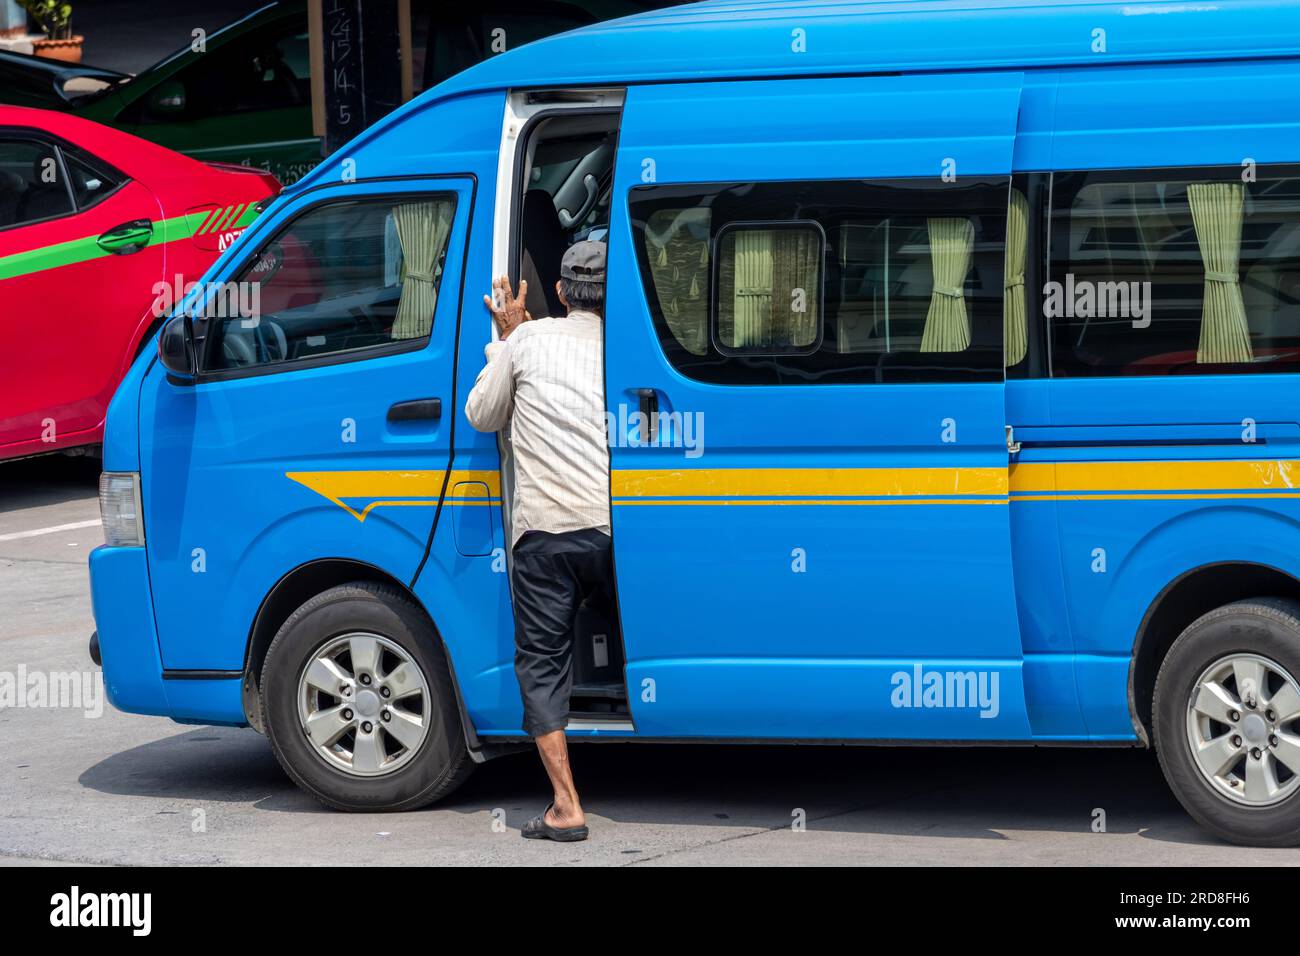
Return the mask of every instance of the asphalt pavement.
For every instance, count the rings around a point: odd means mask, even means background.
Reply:
[[[1300,850],[1241,849],[1221,844],[1197,828],[1167,791],[1153,753],[1124,749],[798,747],[622,744],[586,744],[573,748],[573,762],[593,833],[585,844],[559,845],[521,840],[518,827],[547,803],[546,779],[532,754],[513,755],[481,766],[465,787],[441,804],[408,814],[338,814],[324,809],[285,778],[263,738],[250,729],[196,727],[94,707],[93,691],[66,707],[48,697],[43,706],[0,705],[0,863],[195,864],[414,864],[781,865],[815,863],[870,865],[1060,864],[1209,865],[1300,864]],[[96,497],[97,461],[54,456],[0,465],[0,681],[78,677],[93,689],[96,669],[87,656],[87,639],[93,628],[86,560],[101,538]]]

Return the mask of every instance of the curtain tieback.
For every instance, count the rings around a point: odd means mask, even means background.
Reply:
[[[963,289],[956,287],[935,285],[932,292],[936,295],[940,295],[956,299],[960,299],[964,298]]]
[[[1005,280],[1004,285],[1005,289],[1009,290],[1015,288],[1024,286],[1025,282],[1025,277],[1022,275],[1014,277]]]
[[[1206,281],[1215,281],[1235,284],[1239,284],[1239,277],[1237,273],[1220,272],[1206,270],[1205,275]]]
[[[419,272],[412,270],[408,270],[406,274],[406,279],[423,282],[430,284],[435,283],[435,275],[431,272]]]

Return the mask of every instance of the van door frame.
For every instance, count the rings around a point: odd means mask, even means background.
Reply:
[[[507,93],[498,160],[497,188],[494,209],[492,264],[493,275],[507,275],[517,283],[519,262],[518,245],[514,240],[522,207],[524,154],[530,132],[537,122],[558,115],[610,114],[621,115],[626,92],[621,88],[594,88],[590,89],[511,91]],[[573,97],[567,101],[560,97]]]
[[[533,129],[542,121],[560,116],[607,115],[618,117],[620,126],[626,91],[622,88],[597,87],[536,90],[512,90],[507,92],[499,151],[492,242],[492,276],[508,275],[514,289],[519,283],[521,217],[529,140]],[[506,543],[511,540],[512,454],[505,430],[497,434],[500,469],[502,523]],[[634,734],[635,728],[630,716],[626,719],[596,720],[570,720],[567,729],[571,732]],[[512,567],[512,550],[507,543],[506,552],[507,570]],[[618,607],[617,571],[615,567],[614,604]],[[499,341],[499,334],[493,322],[491,330],[492,342]],[[626,656],[624,652],[624,683],[626,687]]]
[[[519,281],[519,244],[516,240],[520,224],[526,147],[531,129],[541,120],[558,115],[580,115],[596,113],[621,114],[625,97],[624,89],[607,89],[582,90],[510,91],[507,95],[499,150],[492,244],[492,276],[508,275],[513,286]],[[510,506],[513,490],[510,474],[511,452],[504,430],[498,434],[501,474],[503,528],[506,541],[510,540]],[[491,341],[499,341],[498,330],[489,318]],[[563,96],[581,97],[568,105],[558,98]],[[510,549],[506,548],[507,565],[511,562]]]

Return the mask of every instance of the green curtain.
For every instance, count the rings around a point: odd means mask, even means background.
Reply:
[[[974,229],[970,220],[963,218],[938,218],[926,220],[933,278],[932,294],[922,336],[920,352],[954,352],[966,350],[970,343],[970,331],[963,289],[973,249]]]
[[[1188,184],[1187,197],[1205,271],[1202,317],[1197,363],[1245,363],[1254,359],[1238,274],[1245,195],[1244,185],[1235,183]]]
[[[708,321],[709,317],[708,276],[710,264],[709,247],[711,213],[708,208],[660,209],[649,217],[644,235],[652,280],[664,319],[674,337],[688,352],[703,356],[708,350]]]
[[[729,344],[735,349],[767,345],[771,342],[773,313],[772,306],[775,264],[774,239],[772,230],[742,229],[732,234],[734,238],[733,334]]]
[[[430,334],[436,305],[439,262],[450,235],[454,206],[450,199],[401,204],[394,207],[393,216],[403,256],[404,273],[400,298],[391,334],[393,341],[425,337]]]
[[[1019,190],[1011,189],[1007,221],[1004,284],[1004,362],[1006,367],[1014,366],[1024,359],[1027,349],[1025,278],[1027,251],[1027,236],[1028,204],[1025,195]]]
[[[776,306],[770,343],[782,347],[801,348],[810,346],[817,340],[820,329],[819,309],[821,284],[821,238],[813,229],[800,227],[774,230],[774,256],[773,301]],[[802,311],[796,311],[797,304],[802,306]]]
[[[730,348],[802,348],[816,343],[820,330],[821,243],[819,235],[810,228],[763,229],[746,227],[726,233],[720,254],[719,271],[720,296],[717,333],[720,341]]]

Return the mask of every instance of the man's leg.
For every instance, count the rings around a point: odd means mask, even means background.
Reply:
[[[568,755],[566,735],[563,730],[556,730],[534,737],[539,753],[553,788],[553,806],[546,816],[546,822],[554,827],[567,828],[585,825],[585,817],[572,776]]]
[[[573,537],[582,543],[583,550],[568,556],[564,563],[573,574],[574,598],[569,617],[570,635],[580,598],[585,594],[597,592],[601,601],[608,607],[613,618],[617,617],[613,589],[612,551],[609,537],[594,531],[577,532]],[[568,757],[567,740],[562,729],[534,737],[554,791],[554,805],[547,817],[548,824],[558,827],[573,827],[585,824],[585,818],[573,780]]]
[[[514,549],[512,575],[516,646],[516,668],[524,709],[524,729],[535,741],[554,792],[554,807],[547,815],[546,822],[555,827],[581,826],[585,820],[573,780],[564,732],[567,721],[572,680],[572,630],[581,588],[571,559],[566,536],[532,532],[521,539]]]

